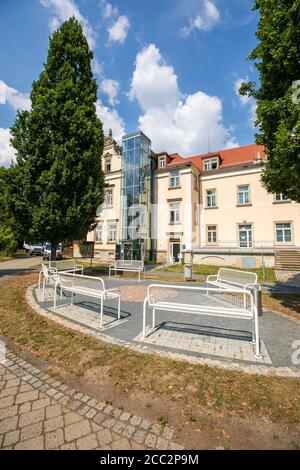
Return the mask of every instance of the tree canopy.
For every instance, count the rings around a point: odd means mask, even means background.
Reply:
[[[241,85],[240,94],[252,96],[257,100],[257,142],[266,146],[268,159],[262,178],[263,183],[269,192],[282,192],[291,199],[300,202],[300,66],[300,0],[255,0],[254,10],[258,10],[260,15],[257,33],[258,44],[250,54],[249,59],[253,61],[259,73],[260,85],[250,82]]]
[[[10,170],[9,176],[10,206],[18,230],[26,239],[50,241],[53,248],[61,241],[85,238],[87,231],[95,226],[97,207],[102,203],[104,182],[101,167],[101,157],[103,149],[103,136],[102,125],[96,114],[97,84],[92,74],[91,61],[93,56],[79,23],[73,16],[57,30],[50,39],[47,61],[38,79],[32,85],[30,110],[18,112],[15,122],[11,130],[12,137],[11,142],[16,151],[16,163]]]

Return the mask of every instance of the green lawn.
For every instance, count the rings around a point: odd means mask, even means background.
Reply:
[[[197,264],[193,264],[193,273],[201,275],[213,275],[217,273],[221,266],[211,265]],[[183,273],[183,265],[175,265],[171,266],[159,269],[159,271],[172,272],[178,272]],[[273,268],[266,268],[266,282],[276,282],[275,271]],[[250,269],[242,269],[233,267],[235,269],[239,269],[243,271],[247,271],[257,273],[259,282],[263,281],[263,275],[262,268]],[[224,266],[228,268],[228,266]]]

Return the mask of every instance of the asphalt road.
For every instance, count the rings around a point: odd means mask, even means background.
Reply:
[[[23,258],[18,258],[8,261],[0,262],[0,284],[6,281],[9,276],[20,274],[36,269],[42,261],[42,257],[25,257]]]

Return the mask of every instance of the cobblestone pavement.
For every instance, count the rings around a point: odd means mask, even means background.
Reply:
[[[300,287],[300,274],[299,272],[291,271],[275,271],[276,278],[278,282],[288,285],[293,286]]]
[[[132,415],[126,410],[114,408],[110,403],[100,402],[71,388],[47,375],[9,351],[1,360],[0,369],[0,449],[23,450],[27,449],[36,450],[40,449],[83,450],[101,449],[105,450],[150,449],[184,449],[174,442],[174,429],[167,426],[163,427],[158,423],[153,423],[138,416]]]

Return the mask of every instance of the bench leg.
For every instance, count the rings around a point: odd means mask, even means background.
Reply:
[[[71,305],[73,305],[73,298],[74,294],[72,290],[71,292]]]
[[[45,290],[46,278],[44,278],[43,283],[42,297],[42,301],[44,301],[45,297]]]
[[[40,291],[41,285],[41,280],[42,270],[39,274],[38,287]]]
[[[56,309],[57,292],[57,284],[55,284],[54,293],[54,301],[53,308]]]
[[[154,330],[155,326],[156,312],[155,308],[154,310],[153,308],[152,315],[152,327]]]
[[[120,307],[121,299],[119,295],[118,300],[118,320],[120,320]]]
[[[254,321],[255,333],[255,355],[258,359],[259,358],[261,357],[260,350],[260,343],[259,332],[258,319],[258,315],[256,310],[256,312]]]
[[[143,309],[143,339],[145,339],[146,335],[146,313],[147,313],[146,311],[148,299],[147,298],[144,300]]]
[[[103,297],[101,297],[100,304],[100,327],[102,327],[103,323]]]

